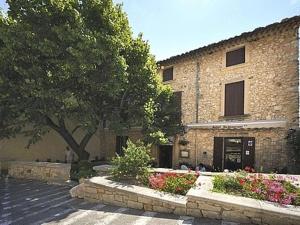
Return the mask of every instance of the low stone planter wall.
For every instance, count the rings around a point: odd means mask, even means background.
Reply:
[[[168,213],[173,213],[179,215],[186,215],[186,205],[187,197],[178,195],[173,195],[156,191],[149,188],[132,185],[126,185],[106,179],[106,177],[94,177],[86,181],[73,188],[70,192],[73,197],[83,198],[89,201],[106,203],[124,207],[139,209],[143,209],[148,211],[152,211]]]
[[[149,188],[132,185],[128,185],[121,183],[112,181],[103,176],[84,180],[80,185],[73,188],[70,192],[73,197],[83,198],[88,201],[97,202],[138,209],[143,209],[147,211],[152,211],[170,213],[181,215],[186,215],[198,217],[205,217],[215,219],[222,219],[235,222],[244,223],[264,225],[296,225],[300,224],[300,207],[288,206],[281,206],[273,203],[247,198],[212,192],[210,191],[212,187],[211,176],[200,176],[196,182],[198,185],[190,190],[186,196],[173,195],[156,191]]]
[[[237,222],[267,225],[296,225],[300,224],[300,207],[290,206],[283,206],[273,203],[249,198],[241,197],[218,193],[211,192],[212,186],[211,177],[205,176],[200,176],[196,182],[201,185],[190,190],[187,194],[187,211],[190,215],[198,217],[203,217],[228,220]]]
[[[60,183],[65,182],[70,179],[70,176],[71,164],[56,163],[44,162],[27,162],[15,161],[11,161],[10,163],[9,161],[8,171],[8,175],[15,178],[19,178],[32,179],[41,180],[54,183]]]

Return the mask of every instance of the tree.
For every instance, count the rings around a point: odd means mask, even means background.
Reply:
[[[1,120],[0,138],[8,138],[13,137],[17,134],[23,134],[30,137],[28,146],[42,139],[45,134],[52,130],[58,133],[74,151],[80,159],[89,159],[89,154],[86,150],[86,146],[101,124],[105,120],[111,121],[110,127],[118,132],[137,124],[144,126],[146,133],[159,132],[159,127],[151,128],[155,117],[160,114],[169,119],[168,112],[160,112],[160,107],[149,110],[146,105],[160,106],[159,101],[165,104],[172,101],[171,89],[161,85],[157,75],[157,68],[154,58],[149,52],[149,44],[143,40],[140,34],[136,39],[132,35],[127,18],[120,5],[114,5],[112,0],[62,0],[58,1],[48,0],[8,0],[9,8],[7,15],[2,15],[0,22],[0,111]],[[75,134],[80,131],[80,137],[75,138]]]

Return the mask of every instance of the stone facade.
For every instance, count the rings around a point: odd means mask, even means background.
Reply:
[[[69,180],[70,176],[71,164],[54,163],[40,162],[30,162],[12,161],[14,162],[9,162],[8,167],[8,174],[10,177],[17,178],[32,179],[45,181],[53,183],[63,183]]]
[[[180,158],[180,145],[175,141],[173,148],[173,162],[174,166],[180,162],[187,162],[194,165],[200,162],[211,165],[213,160],[214,137],[255,137],[255,168],[269,171],[275,168],[279,170],[291,162],[289,158],[290,153],[285,140],[288,129],[299,127],[299,60],[299,40],[298,29],[300,20],[298,16],[293,22],[281,22],[275,26],[271,25],[258,31],[235,37],[212,45],[161,61],[160,66],[160,74],[166,68],[173,67],[173,80],[165,82],[176,91],[182,91],[182,123],[187,127],[185,135],[176,139],[186,139],[190,142],[185,148],[189,153],[189,158]],[[231,83],[244,80],[244,115],[230,118],[224,116],[224,92],[225,84]],[[243,46],[245,49],[245,62],[234,66],[226,67],[226,52]],[[247,127],[247,122],[267,122],[274,123],[274,126],[259,125],[251,128]],[[230,126],[237,121],[243,121],[246,125],[241,127]],[[205,124],[210,124],[224,122],[225,126],[218,125],[205,127]],[[284,126],[276,124],[276,121],[284,122]]]

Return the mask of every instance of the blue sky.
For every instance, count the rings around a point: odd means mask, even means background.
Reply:
[[[114,2],[123,3],[123,7],[128,16],[132,28],[135,35],[141,32],[144,34],[144,39],[148,40],[151,46],[151,51],[156,57],[159,60],[175,55],[215,42],[234,36],[246,31],[250,31],[258,27],[267,25],[279,21],[284,18],[296,15],[300,15],[300,0],[114,0]],[[0,0],[0,8],[8,9],[5,0]]]

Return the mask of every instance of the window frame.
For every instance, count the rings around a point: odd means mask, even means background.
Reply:
[[[174,80],[174,66],[168,66],[170,67],[163,68],[162,71],[162,81],[165,82],[169,82]],[[170,79],[165,80],[165,73],[164,75],[165,71],[171,70],[172,68],[172,78]]]
[[[245,110],[244,112],[245,106],[245,81],[243,80],[235,82],[225,84],[225,90],[224,109],[224,116],[227,117],[241,116],[245,115]],[[242,92],[244,93],[238,93],[238,95],[242,94],[243,96],[242,98],[238,99],[239,98],[235,96],[235,98],[234,100],[230,99],[230,102],[227,102],[227,94],[229,95],[233,93],[231,92],[234,91],[234,88],[241,88],[242,86]],[[237,103],[233,103],[231,102],[235,100],[242,100],[242,103],[241,102],[237,102],[242,104],[244,105],[238,105]],[[231,108],[234,106],[238,106],[238,107],[237,111],[241,111],[241,112],[234,113],[235,110]],[[226,89],[229,88],[229,84],[231,89]],[[235,87],[232,85],[236,85]],[[227,92],[226,90],[227,90],[229,91]]]
[[[250,111],[249,104],[249,98],[250,82],[251,82],[250,78],[246,77],[240,77],[238,78],[226,80],[225,81],[221,83],[221,96],[220,103],[221,101],[220,108],[220,116],[221,118],[226,117],[236,117],[245,116],[249,116]],[[238,82],[240,81],[244,81],[244,115],[236,116],[225,116],[225,85],[228,84]]]
[[[245,45],[241,45],[231,49],[228,49],[225,53],[225,66],[226,68],[235,66],[242,65],[246,63],[247,54],[246,53],[246,47]],[[242,61],[238,63],[233,64],[229,64],[228,59],[227,61],[228,57],[228,54],[239,50],[243,49],[244,49],[244,54],[243,61]]]

